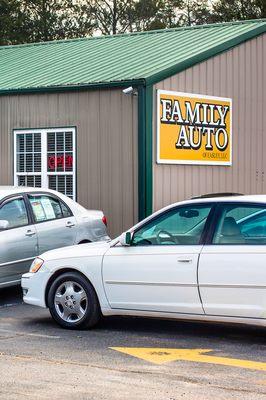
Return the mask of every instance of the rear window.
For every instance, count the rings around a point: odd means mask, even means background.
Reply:
[[[40,222],[58,219],[71,216],[71,212],[67,206],[63,202],[56,198],[50,196],[44,195],[30,195],[29,198],[34,216],[35,222]]]

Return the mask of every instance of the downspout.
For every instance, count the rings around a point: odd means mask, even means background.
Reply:
[[[151,214],[153,210],[153,170],[152,172],[153,164],[153,134],[152,130],[153,116],[153,85],[148,86],[140,85],[138,88],[138,198],[139,220],[143,219]]]

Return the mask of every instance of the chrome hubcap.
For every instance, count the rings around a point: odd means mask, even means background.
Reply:
[[[77,283],[73,281],[66,281],[59,286],[55,294],[54,301],[55,308],[58,314],[64,321],[72,323],[77,322],[81,320],[85,314],[88,306],[88,299],[85,291],[82,286]]]

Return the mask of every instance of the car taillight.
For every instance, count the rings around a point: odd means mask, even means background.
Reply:
[[[106,216],[103,216],[102,219],[102,221],[105,225],[107,228],[107,220]]]

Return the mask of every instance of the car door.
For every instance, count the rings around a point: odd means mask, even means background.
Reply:
[[[21,274],[28,271],[31,263],[37,254],[37,237],[35,227],[31,222],[28,214],[23,196],[18,196],[5,200],[0,206],[0,221],[7,221],[7,225],[6,229],[0,231],[0,286],[4,284],[18,280],[21,278]]]
[[[38,239],[38,250],[39,254],[52,249],[71,245],[75,244],[77,233],[77,224],[76,220],[68,206],[63,201],[57,197],[46,193],[38,194],[28,194],[29,202],[35,223]]]
[[[198,290],[197,270],[199,255],[202,248],[203,233],[212,205],[200,205],[194,204],[171,209],[162,213],[143,225],[134,232],[130,246],[124,247],[118,244],[108,250],[103,259],[103,277],[106,294],[110,305],[113,308],[162,312],[185,313],[193,313],[202,314],[203,312]]]
[[[220,204],[217,211],[215,228],[210,244],[204,246],[200,257],[199,268],[199,284],[202,301],[205,312],[209,315],[220,315],[233,317],[266,318],[266,204],[237,203]]]

